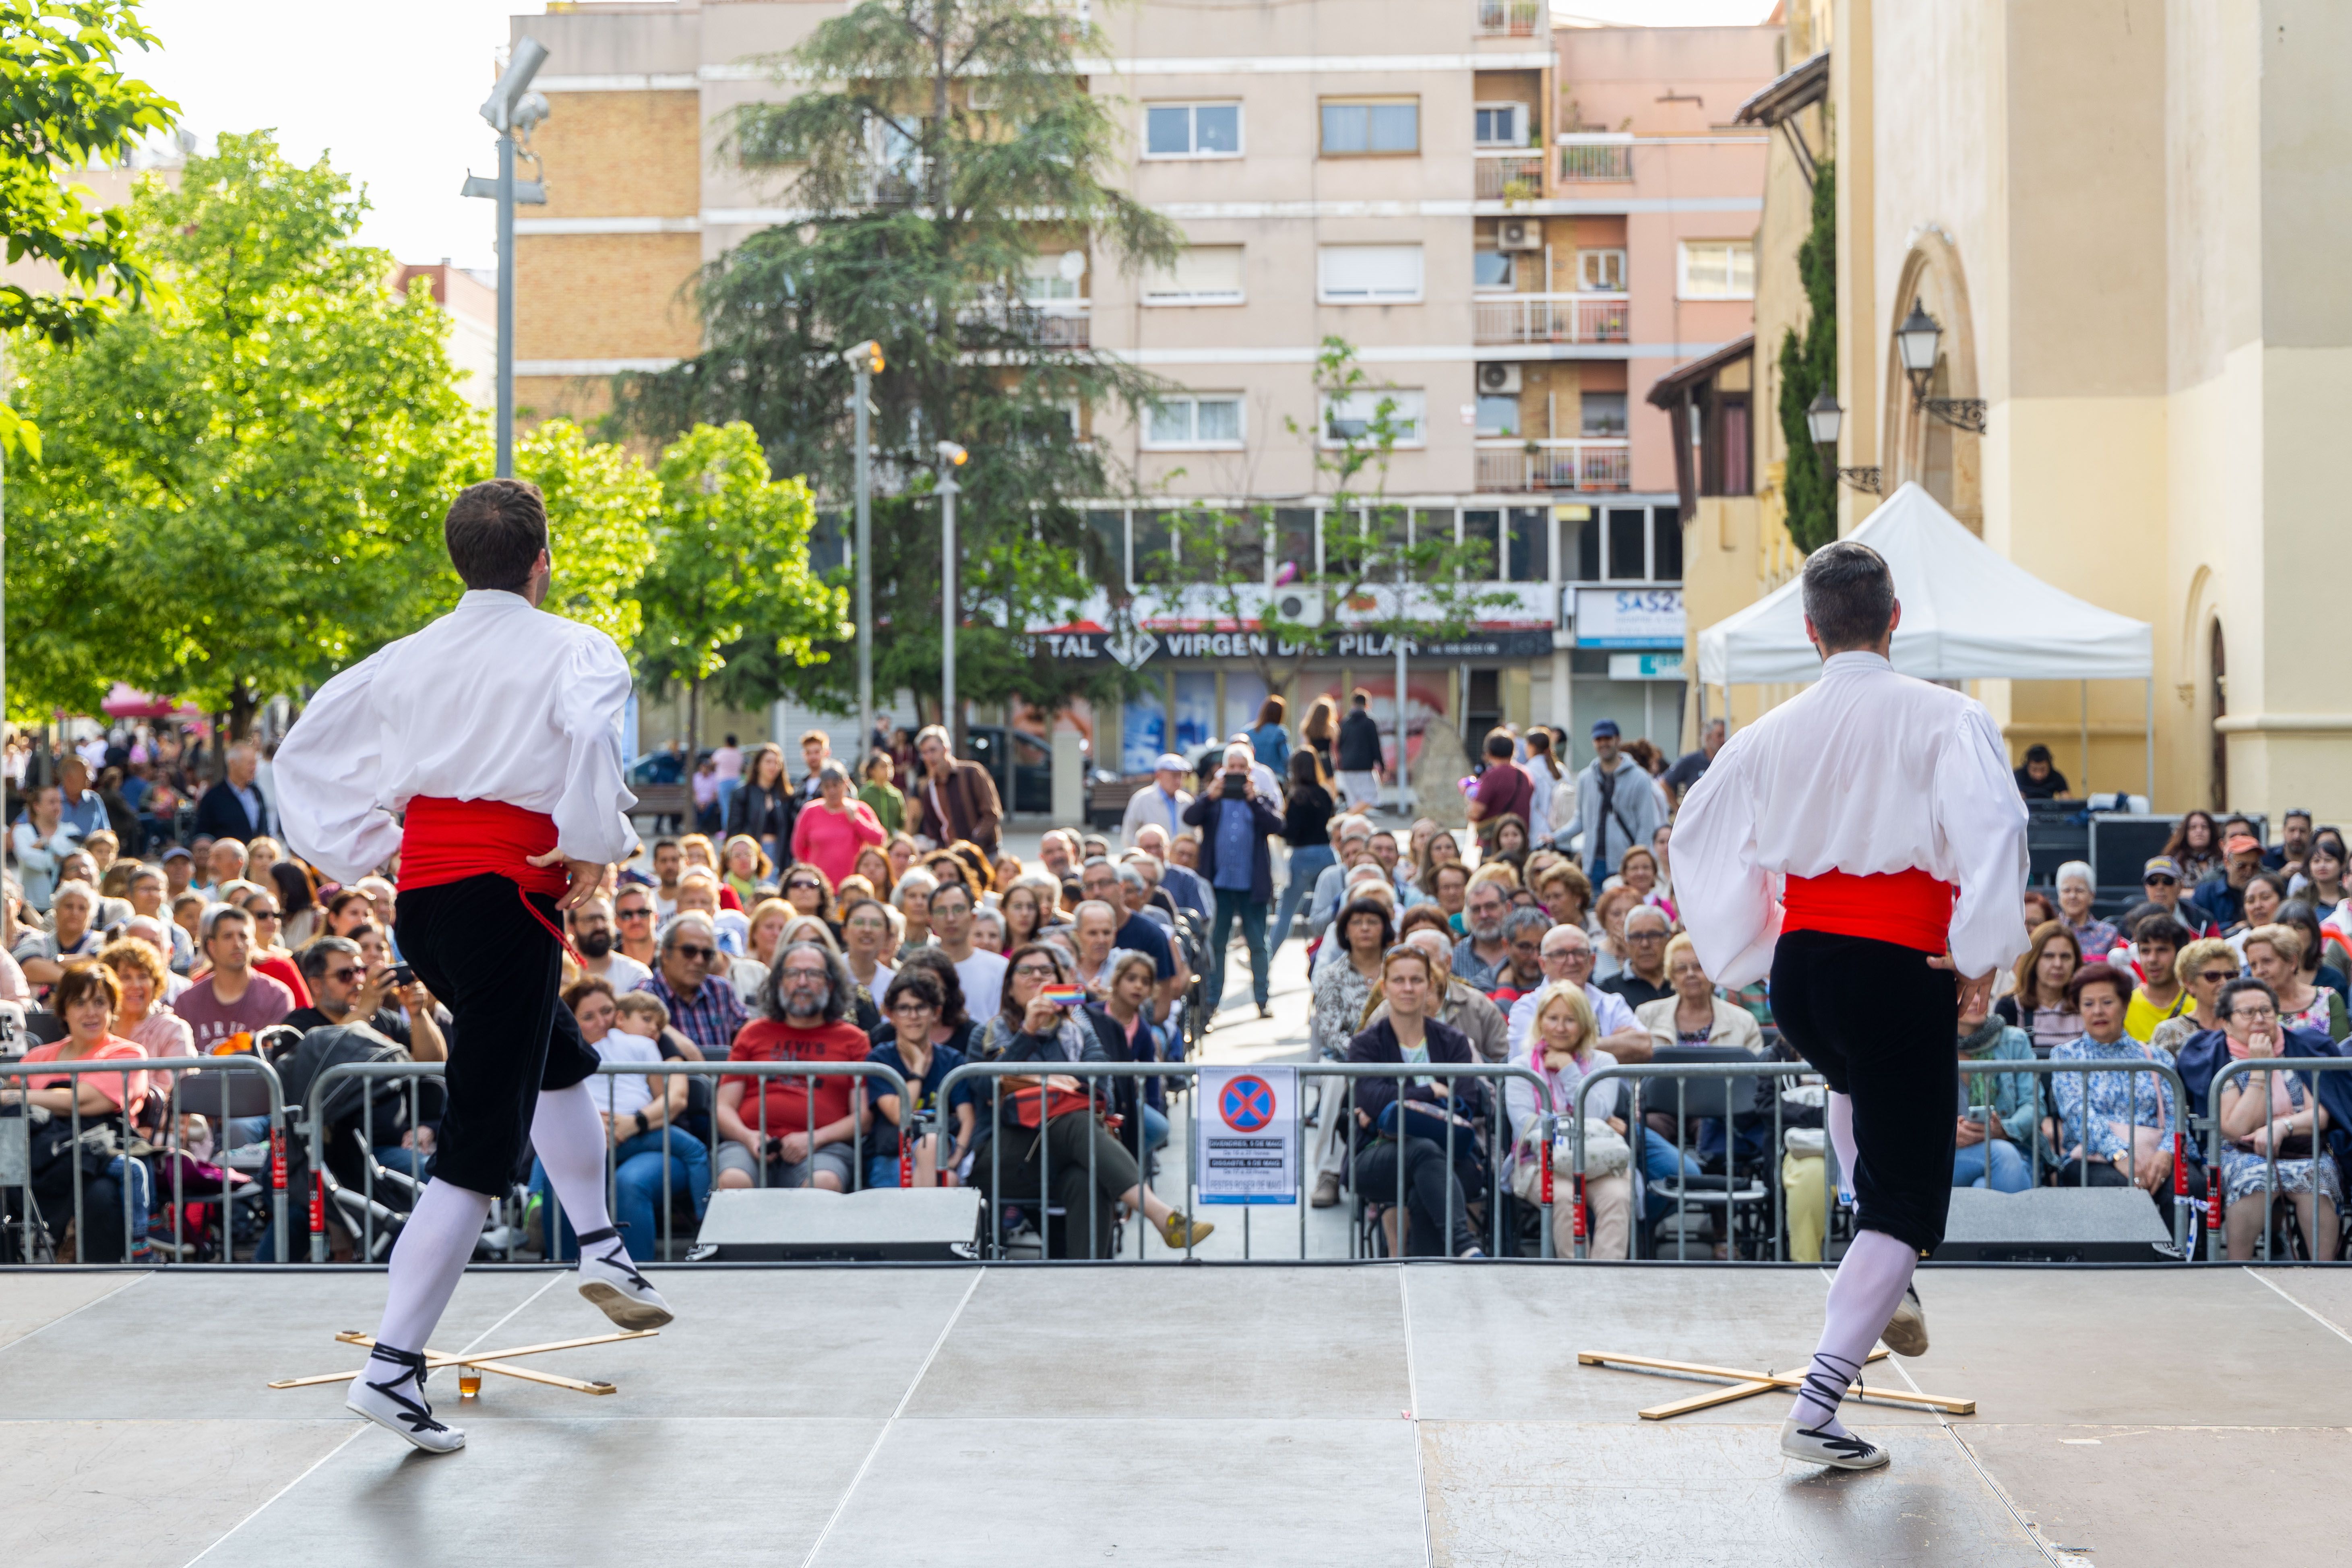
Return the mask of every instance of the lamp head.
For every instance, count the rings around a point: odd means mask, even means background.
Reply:
[[[513,44],[507,67],[480,111],[484,119],[502,133],[510,130],[516,124],[516,112],[533,79],[549,56],[548,48],[528,35]]]
[[[1923,377],[1932,373],[1937,360],[1941,327],[1935,318],[1925,310],[1922,303],[1915,299],[1913,309],[1897,331],[1896,341],[1899,358],[1906,373],[1914,376]]]
[[[1830,388],[1825,384],[1804,412],[1811,440],[1818,447],[1835,447],[1842,428],[1843,410]]]
[[[874,374],[880,374],[885,367],[885,359],[878,342],[867,339],[844,352],[842,357],[845,363],[855,368],[862,368]]]
[[[527,141],[537,126],[547,119],[551,111],[549,100],[541,93],[535,90],[524,93],[515,105],[510,114],[511,127]]]
[[[952,468],[961,467],[967,462],[969,455],[965,447],[950,441],[941,440],[936,444],[937,456],[945,464]]]

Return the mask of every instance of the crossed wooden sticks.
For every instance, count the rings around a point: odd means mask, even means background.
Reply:
[[[590,1394],[610,1394],[616,1391],[615,1384],[585,1381],[509,1364],[509,1358],[653,1337],[660,1331],[645,1329],[476,1353],[449,1353],[427,1348],[425,1352],[427,1369],[455,1365],[480,1370]],[[361,1375],[360,1370],[273,1381],[267,1385],[275,1390],[348,1382]],[[340,1342],[372,1348],[375,1342],[369,1336],[347,1330],[333,1336]]]

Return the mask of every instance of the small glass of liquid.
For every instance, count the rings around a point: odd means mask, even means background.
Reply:
[[[461,1402],[478,1399],[481,1389],[482,1374],[477,1366],[466,1365],[459,1368],[458,1386]]]

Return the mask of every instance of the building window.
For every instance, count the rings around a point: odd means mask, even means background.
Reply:
[[[1729,240],[1685,240],[1679,246],[1678,296],[1686,300],[1753,300],[1754,294],[1753,243],[1748,239]]]
[[[1618,581],[1643,581],[1650,576],[1647,556],[1648,513],[1643,509],[1612,509],[1608,513],[1609,579]]]
[[[1321,154],[1328,157],[1412,154],[1418,152],[1418,99],[1360,99],[1352,100],[1324,100],[1321,103]]]
[[[1526,145],[1527,110],[1522,103],[1476,105],[1475,110],[1475,141],[1480,147],[1520,147]]]
[[[1372,246],[1341,245],[1321,247],[1318,253],[1318,299],[1326,304],[1418,302],[1423,297],[1423,247],[1419,246]]]
[[[1355,391],[1326,402],[1324,438],[1327,445],[1338,445],[1351,439],[1374,444],[1370,427],[1383,400],[1389,403],[1388,423],[1399,447],[1423,446],[1425,419],[1424,394],[1419,390],[1378,389]]]
[[[1141,285],[1142,302],[1153,306],[1177,306],[1242,303],[1244,300],[1244,247],[1240,246],[1190,247],[1164,267],[1147,267]]]
[[[1597,248],[1578,251],[1579,288],[1584,291],[1623,292],[1626,289],[1626,252],[1622,248]]]
[[[1173,397],[1152,405],[1146,415],[1143,447],[1155,450],[1231,449],[1243,446],[1243,400],[1239,394],[1203,394]]]
[[[1511,290],[1516,285],[1515,255],[1496,250],[1474,250],[1474,289],[1484,290]]]
[[[1240,103],[1153,104],[1147,107],[1144,156],[1148,159],[1199,159],[1239,157],[1242,153]]]
[[[1074,268],[1078,275],[1074,278],[1065,271],[1062,253],[1031,258],[1024,265],[1021,293],[1024,303],[1038,304],[1058,301],[1072,302],[1083,299],[1084,267]]]
[[[1580,435],[1586,438],[1624,438],[1628,433],[1627,414],[1627,395],[1622,391],[1610,392],[1587,391],[1580,394]]]
[[[1475,418],[1475,435],[1482,437],[1517,437],[1520,433],[1519,400],[1515,395],[1483,394],[1477,397]]]

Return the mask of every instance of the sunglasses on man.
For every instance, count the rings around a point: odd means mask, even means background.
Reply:
[[[680,942],[673,950],[677,954],[689,962],[709,962],[718,954],[715,948],[698,944]]]

